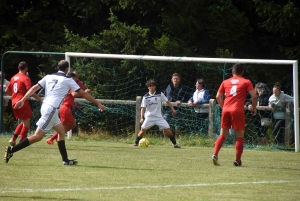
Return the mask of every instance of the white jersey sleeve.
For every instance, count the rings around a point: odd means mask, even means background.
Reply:
[[[167,97],[165,96],[163,92],[161,92],[161,99],[164,103],[165,102],[169,101]]]
[[[146,102],[146,98],[144,97],[142,98],[141,107],[146,107],[147,106]]]

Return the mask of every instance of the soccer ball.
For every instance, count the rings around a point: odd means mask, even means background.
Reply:
[[[139,142],[139,147],[148,147],[149,143],[149,142],[146,138],[142,138]]]

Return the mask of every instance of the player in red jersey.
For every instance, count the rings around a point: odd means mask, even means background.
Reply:
[[[67,95],[63,101],[61,106],[59,110],[59,114],[61,122],[62,123],[64,127],[66,132],[76,127],[76,121],[72,113],[72,109],[74,105],[75,101],[75,97],[77,97],[76,92],[70,91]],[[47,139],[46,141],[49,145],[53,145],[54,144],[54,140],[57,140],[58,134],[56,131],[52,136]],[[76,74],[70,72],[70,73],[67,74],[67,76],[72,77],[75,81]]]
[[[245,121],[244,110],[244,105],[247,93],[251,94],[252,102],[253,111],[252,109],[252,115],[256,115],[257,112],[256,107],[257,101],[257,97],[251,81],[242,77],[244,70],[242,64],[235,64],[232,69],[233,77],[228,79],[224,80],[218,90],[216,97],[217,101],[222,109],[221,128],[220,135],[216,141],[214,149],[214,154],[212,158],[214,165],[220,165],[218,161],[218,154],[225,140],[229,133],[230,128],[234,129],[236,134],[236,159],[234,162],[234,166],[241,166],[242,164],[241,157],[243,152],[244,142]],[[225,95],[225,99],[223,102],[223,95]]]
[[[28,64],[23,61],[19,63],[18,67],[19,71],[17,74],[12,77],[5,91],[8,94],[12,96],[12,107],[14,108],[14,106],[26,93],[31,87],[31,81],[29,77],[27,75],[28,68]],[[12,146],[15,145],[18,135],[20,135],[20,141],[27,137],[27,134],[30,127],[30,119],[32,116],[32,111],[28,99],[21,108],[15,109],[13,109],[14,115],[16,119],[20,119],[20,122],[15,129],[13,137],[11,138],[9,142]],[[32,96],[36,99],[41,101],[42,103],[42,100],[35,92]]]

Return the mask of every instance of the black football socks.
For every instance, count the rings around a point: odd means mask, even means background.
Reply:
[[[64,161],[68,161],[68,157],[66,148],[65,143],[65,142],[66,141],[62,140],[57,142],[60,153],[62,157],[63,162]]]
[[[137,135],[135,142],[135,143],[137,146],[140,140],[141,139],[143,138],[138,136]]]
[[[16,152],[30,145],[29,142],[28,138],[26,138],[21,141],[21,142],[14,146],[13,147],[11,150],[11,154],[12,153]]]

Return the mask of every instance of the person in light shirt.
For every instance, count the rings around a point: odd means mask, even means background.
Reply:
[[[67,132],[71,130],[76,127],[76,121],[72,113],[72,109],[74,105],[75,102],[76,92],[72,91],[70,91],[64,99],[61,106],[59,110],[59,115],[61,122],[63,125],[65,129],[65,132]],[[58,132],[56,132],[46,140],[47,144],[52,145],[54,144],[54,140],[57,140],[58,136]],[[69,77],[72,77],[74,80],[75,74],[70,72],[66,75]]]
[[[189,107],[193,107],[195,112],[196,120],[196,131],[199,132],[207,132],[207,130],[203,130],[207,128],[206,121],[208,117],[209,109],[210,108],[205,108],[204,109],[203,104],[208,104],[210,99],[210,95],[209,91],[204,88],[205,87],[205,83],[203,79],[197,79],[195,86],[196,86],[196,90],[193,94],[193,96],[189,99],[188,104]]]
[[[161,92],[156,92],[156,83],[155,81],[150,79],[146,82],[146,86],[148,87],[149,92],[143,96],[143,97],[141,105],[141,112],[140,123],[142,124],[141,129],[136,138],[135,143],[131,146],[138,146],[139,142],[142,138],[148,129],[149,129],[153,126],[156,125],[160,128],[159,129],[164,131],[165,135],[169,137],[172,143],[174,148],[181,148],[176,142],[175,136],[172,132],[168,123],[163,117],[162,112],[162,102],[166,102],[172,111],[172,113],[175,117],[176,111],[172,105],[170,101],[168,101],[167,97]]]
[[[269,101],[269,106],[273,108],[273,112],[274,126],[272,133],[274,135],[275,141],[279,144],[283,143],[284,139],[283,132],[280,131],[285,128],[286,110],[286,104],[289,103],[293,102],[293,97],[288,95],[281,91],[281,84],[278,82],[276,82],[273,87],[273,95],[270,96]]]

